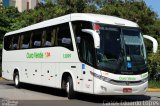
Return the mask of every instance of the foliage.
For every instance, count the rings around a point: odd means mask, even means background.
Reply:
[[[160,21],[160,20],[157,19],[157,15],[149,8],[148,8],[144,2],[136,2],[132,3],[128,2],[124,3],[116,2],[106,3],[105,0],[95,0],[95,2],[99,4],[101,3],[104,6],[100,9],[96,9],[96,6],[92,5],[89,5],[87,1],[85,0],[58,0],[58,4],[56,5],[55,5],[50,2],[49,2],[45,5],[39,4],[36,8],[35,10],[23,11],[25,12],[19,13],[16,11],[18,10],[12,7],[12,8],[3,9],[5,10],[0,14],[4,16],[0,19],[5,24],[9,24],[11,25],[3,25],[6,26],[8,27],[1,28],[3,26],[1,23],[0,26],[0,31],[2,31],[3,29],[4,32],[21,28],[35,23],[49,19],[63,15],[71,13],[82,13],[80,12],[89,13],[96,13],[110,15],[117,16],[123,18],[128,19],[132,21],[137,22],[140,26],[144,34],[149,34],[154,36],[159,35]]]
[[[16,19],[16,17],[18,17],[20,13],[19,13],[17,9],[13,7],[8,7],[10,8],[2,9],[0,12],[0,44],[2,44],[2,39],[4,34],[7,32],[13,30],[11,28],[13,23],[15,23]]]
[[[142,29],[142,31],[146,34],[154,34],[154,32],[151,32],[155,30],[153,29],[151,25],[154,25],[155,21],[155,20],[157,16],[150,8],[148,8],[144,2],[127,3],[121,3],[123,4],[116,2],[111,4],[106,4],[98,13],[110,15],[116,16],[130,20],[138,23]],[[151,27],[153,30],[150,30]]]
[[[33,24],[49,19],[59,16],[64,15],[65,13],[66,8],[59,5],[57,6],[49,4],[46,4],[46,6],[42,6],[44,5],[38,7],[34,10],[24,11],[23,14],[20,15],[17,20],[12,26],[12,29],[16,30],[17,29]]]
[[[160,88],[160,81],[150,80],[149,81],[149,86],[147,87],[152,88]]]
[[[148,67],[149,71],[150,79],[154,79],[154,75],[158,72],[160,72],[160,53],[155,53],[157,54],[151,53],[148,55]]]

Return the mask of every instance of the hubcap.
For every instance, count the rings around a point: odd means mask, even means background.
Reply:
[[[18,85],[19,81],[18,75],[16,75],[15,78],[15,84]]]

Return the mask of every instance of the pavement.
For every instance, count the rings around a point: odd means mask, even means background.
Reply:
[[[160,92],[160,88],[149,88],[148,87],[147,92]],[[0,81],[3,80],[5,80],[1,77],[0,76]]]
[[[37,86],[28,84],[23,84],[21,88],[19,89],[15,88],[14,85],[13,81],[8,81],[0,79],[0,106],[54,106],[52,105],[59,106],[65,106],[97,106],[108,105],[121,106],[135,106],[135,103],[137,103],[136,106],[160,106],[160,92],[147,92],[146,95],[130,96],[101,96],[91,95],[79,93],[78,92],[76,98],[72,100],[68,100],[65,93],[58,89],[50,88],[41,86]]]

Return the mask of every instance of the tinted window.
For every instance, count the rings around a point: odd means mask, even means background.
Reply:
[[[121,31],[120,33],[120,28],[116,27],[113,27],[105,25],[101,24],[103,25],[100,25],[100,49],[98,49],[98,52],[100,59],[99,61],[102,62],[110,60],[118,60],[120,53],[121,45],[120,41],[121,43],[120,35]]]
[[[42,44],[42,35],[43,31],[41,30],[37,30],[33,31],[33,33],[31,34],[32,38],[32,48],[40,48]]]
[[[72,24],[76,40],[78,52],[79,54],[80,60],[90,65],[93,65],[94,63],[94,46],[93,37],[89,34],[82,32],[82,29],[92,29],[92,24],[91,22],[81,21],[74,21],[76,22],[72,22]]]
[[[4,49],[6,50],[10,50],[12,47],[12,42],[13,36],[5,36],[4,39]]]
[[[23,35],[22,33],[21,42],[21,49],[26,49],[30,48],[30,40],[31,34],[29,33],[24,33]]]
[[[55,46],[55,40],[56,32],[55,34],[56,30],[56,29],[52,27],[51,27],[47,28],[47,29],[43,31],[43,35],[44,41],[43,46],[46,47],[50,47]]]
[[[76,21],[72,22],[72,24],[74,32],[75,35],[78,36],[82,34],[82,29],[92,29],[92,23],[91,22],[83,21]]]
[[[33,30],[29,32],[24,32],[17,35],[6,36],[4,39],[4,48],[7,50],[11,50],[24,49],[37,48],[46,47],[61,46],[66,48],[70,50],[73,50],[73,48],[71,36],[69,25],[69,23],[64,23],[66,24],[56,25],[54,26],[41,29]]]
[[[13,42],[12,49],[15,50],[19,49],[19,42],[18,42],[19,40],[19,36],[18,35],[14,35],[13,40]]]
[[[81,38],[81,39],[78,45],[80,57],[82,60],[82,61],[86,62],[91,65],[93,65],[94,61],[93,63],[94,55],[93,57],[94,53],[94,48],[93,37],[91,35],[87,34],[84,33],[80,38]]]
[[[73,50],[73,48],[71,36],[69,25],[69,23],[65,23],[67,24],[62,24],[57,26],[57,31],[58,29],[57,34],[57,36],[58,40],[57,38],[58,44],[56,45],[61,46],[67,48],[70,50]]]
[[[53,34],[52,29],[50,29],[46,31],[46,36],[45,43],[45,47],[48,47],[53,46],[52,39]]]

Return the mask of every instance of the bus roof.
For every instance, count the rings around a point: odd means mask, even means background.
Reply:
[[[36,29],[47,27],[54,25],[55,25],[71,21],[77,21],[79,20],[84,21],[88,21],[98,23],[100,23],[114,25],[122,26],[131,27],[140,27],[137,24],[131,21],[124,19],[113,16],[103,15],[98,14],[84,13],[73,13],[71,14],[70,14],[63,16],[48,20],[35,24],[22,28],[18,30],[7,33],[6,35],[10,35],[24,32]]]

